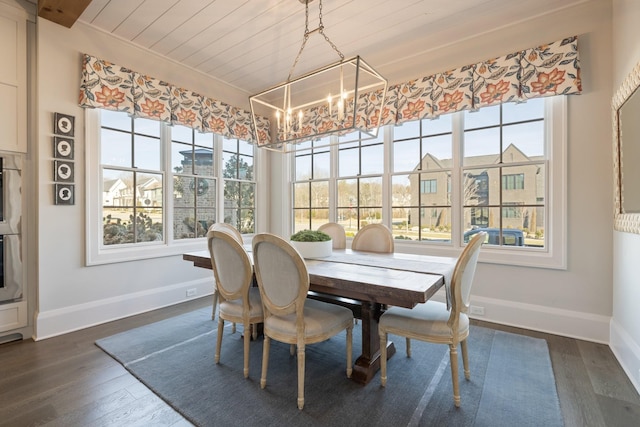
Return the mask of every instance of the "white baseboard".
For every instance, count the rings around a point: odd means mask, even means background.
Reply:
[[[471,296],[471,306],[483,309],[484,315],[471,314],[470,317],[479,320],[532,330],[605,344],[609,344],[610,323],[611,317],[567,310],[557,309],[544,306],[502,300],[490,298]],[[444,301],[444,291],[433,298]]]
[[[610,343],[609,345],[616,358],[629,378],[638,393],[640,393],[640,347],[627,332],[627,331],[613,320],[611,322]]]
[[[213,282],[207,278],[165,287],[116,297],[50,311],[38,313],[36,317],[36,330],[34,339],[39,340],[55,336],[182,302],[213,293]],[[601,343],[610,344],[610,317],[567,310],[555,309],[544,306],[472,296],[472,306],[484,308],[484,315],[470,315],[475,319]],[[186,290],[196,288],[195,296],[186,297]],[[443,300],[445,294],[441,292],[434,296],[434,300]]]
[[[99,300],[55,310],[36,313],[35,320],[36,324],[33,339],[37,341],[127,317],[208,295],[213,294],[213,281],[209,278],[205,278],[155,289]],[[187,297],[187,290],[195,289],[195,293]]]

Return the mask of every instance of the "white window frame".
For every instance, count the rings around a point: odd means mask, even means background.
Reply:
[[[545,202],[545,231],[546,243],[544,248],[530,248],[515,250],[507,246],[484,245],[480,255],[479,262],[554,269],[567,269],[566,246],[567,202],[566,198],[567,178],[567,103],[566,96],[553,96],[545,99],[545,138],[547,158],[545,171],[547,175],[545,182],[548,198]],[[458,257],[463,247],[461,226],[452,228],[451,242],[443,243],[430,243],[402,240],[395,240],[395,250],[399,252]],[[385,134],[385,169],[383,177],[383,223],[391,227],[391,193],[389,168],[393,164],[392,151],[391,125],[379,130]],[[458,188],[452,194],[452,224],[461,224],[462,210],[460,196],[462,189],[460,164],[455,164],[452,171],[452,188]],[[288,194],[292,205],[293,192],[292,188],[295,153],[289,157],[291,171],[288,182],[283,182],[283,190]],[[459,137],[454,136],[453,145],[454,159],[461,159],[461,145]],[[336,168],[332,168],[329,193],[335,195]],[[453,118],[452,126],[462,129],[461,114]],[[330,199],[330,219],[335,217],[335,196]],[[293,209],[289,209],[289,222],[287,230],[293,229]],[[336,166],[337,159],[336,150],[332,149],[332,166]],[[453,134],[462,136],[462,131]]]
[[[181,255],[186,252],[206,250],[206,237],[174,240],[172,231],[173,217],[172,195],[173,191],[173,180],[168,178],[171,162],[165,142],[170,140],[167,128],[161,126],[162,154],[163,169],[165,174],[164,201],[165,211],[163,221],[165,239],[163,243],[154,242],[123,245],[103,246],[102,201],[102,186],[100,156],[100,142],[101,126],[99,109],[85,109],[85,167],[86,173],[85,202],[85,265],[89,266]],[[255,208],[255,230],[261,229],[266,222],[267,214],[264,209],[267,199],[260,194],[262,186],[258,183],[264,181],[267,158],[262,150],[256,149],[254,159],[254,179],[256,187]],[[222,222],[224,213],[224,179],[220,176],[222,168],[222,136],[215,134],[214,147],[217,195],[216,222]],[[251,235],[245,235],[245,239],[250,239]]]

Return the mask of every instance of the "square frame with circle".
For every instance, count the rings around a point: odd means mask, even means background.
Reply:
[[[55,195],[54,200],[56,205],[75,205],[75,188],[74,184],[54,184],[54,189]]]
[[[54,163],[54,181],[59,182],[74,182],[74,163],[69,161],[55,160]]]
[[[54,158],[64,159],[71,160],[74,158],[74,139],[70,138],[55,136],[54,139],[53,150],[54,148]]]
[[[54,115],[54,134],[59,135],[71,137],[75,136],[74,135],[74,123],[75,117],[71,115],[64,114],[55,112]]]

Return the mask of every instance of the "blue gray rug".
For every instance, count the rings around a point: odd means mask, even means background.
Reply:
[[[246,380],[242,375],[243,366],[241,330],[234,335],[227,327],[223,340],[220,365],[213,362],[218,323],[211,320],[210,309],[202,309],[99,340],[95,343],[196,426],[539,426],[562,426],[563,422],[547,346],[543,340],[472,326],[469,342],[471,381],[465,381],[460,360],[461,407],[456,409],[453,403],[448,347],[412,340],[412,358],[406,358],[404,338],[391,336],[398,352],[389,360],[387,388],[380,388],[379,374],[365,387],[345,378],[345,338],[342,334],[325,342],[306,347],[305,406],[303,412],[297,409],[297,365],[295,356],[290,356],[289,346],[272,341],[266,390],[259,387],[262,353],[262,339],[251,343],[250,377]],[[354,356],[360,354],[360,330],[357,324],[354,329]]]

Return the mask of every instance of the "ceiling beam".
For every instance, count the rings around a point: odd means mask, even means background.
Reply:
[[[38,0],[38,16],[68,28],[71,28],[76,21],[86,8],[91,2],[91,0]]]

